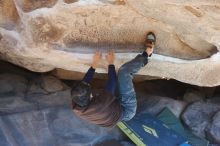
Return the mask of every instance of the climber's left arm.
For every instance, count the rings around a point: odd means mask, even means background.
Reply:
[[[95,70],[101,58],[101,52],[96,52],[93,57],[93,60],[91,66],[85,75],[82,81],[89,83],[91,83],[92,80],[95,72]]]

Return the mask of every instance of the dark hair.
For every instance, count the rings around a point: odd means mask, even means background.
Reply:
[[[90,100],[91,88],[91,86],[87,83],[82,81],[80,82],[76,85],[76,86],[72,88],[71,93],[72,100],[78,105],[82,107],[84,107],[88,105]]]

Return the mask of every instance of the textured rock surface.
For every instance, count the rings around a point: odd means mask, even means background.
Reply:
[[[208,131],[208,133],[211,139],[217,143],[219,143],[220,145],[220,111],[216,113],[212,119],[212,122],[210,127]]]
[[[17,1],[19,5],[22,9],[24,12],[28,12],[32,11],[36,9],[45,7],[49,8],[55,5],[57,1],[58,0],[20,0],[18,1]]]
[[[3,95],[15,95],[24,96],[25,92],[27,88],[27,86],[28,80],[25,78],[21,76],[13,74],[8,74],[4,73],[6,74],[1,74],[0,79],[0,86],[1,86],[0,90],[0,94]]]
[[[199,91],[194,90],[190,89],[188,89],[184,95],[183,98],[183,100],[189,103],[197,101],[201,101],[205,99],[205,94]]]
[[[188,106],[182,115],[182,118],[185,124],[197,135],[202,136],[200,137],[205,137],[209,140],[214,143],[218,143],[220,142],[219,135],[219,114],[220,108],[219,103],[212,103],[204,102],[198,101],[200,102],[196,102]]]
[[[120,139],[119,131],[115,130],[111,131],[107,129],[101,128],[94,125],[89,124],[77,118],[72,112],[72,111],[66,108],[47,108],[47,109],[31,111],[23,113],[4,116],[1,116],[0,119],[1,126],[0,127],[1,139],[0,144],[3,146],[12,146],[10,145],[17,146],[15,145],[22,146],[34,146],[32,145],[41,146],[57,145],[68,146],[86,146],[95,142],[106,136],[108,136],[116,139]]]
[[[122,133],[117,128],[111,129],[102,128],[87,122],[75,116],[71,109],[70,90],[62,83],[55,78],[48,76],[44,76],[33,79],[27,79],[21,76],[10,74],[0,74],[0,123],[0,146],[50,146],[54,145],[61,146],[84,146],[93,145],[98,142],[101,142],[112,139],[122,142]],[[49,89],[44,87],[45,82],[50,83],[54,83]],[[129,142],[124,142],[123,146],[129,146]]]
[[[109,49],[115,49],[116,55],[116,67],[119,68],[122,64],[135,56],[143,47],[145,36],[148,31],[154,31],[157,36],[157,43],[155,53],[150,61],[149,65],[137,74],[161,77],[172,78],[189,83],[204,86],[211,86],[220,85],[220,76],[219,72],[220,65],[219,61],[220,59],[218,51],[220,47],[220,26],[220,2],[215,0],[188,1],[182,0],[170,0],[166,1],[158,0],[153,1],[149,0],[94,0],[90,1],[84,0],[58,0],[40,1],[24,0],[18,1],[8,0],[4,0],[0,2],[0,37],[0,58],[8,61],[36,72],[44,72],[59,68],[72,71],[85,72],[90,64],[92,57],[92,52],[98,49],[105,53]],[[107,73],[106,61],[102,60],[99,65],[97,71],[101,73]]]
[[[161,112],[165,107],[167,107],[174,113],[176,117],[179,117],[180,115],[183,111],[185,109],[186,103],[181,101],[175,100],[171,98],[163,97],[151,96],[153,97],[149,97],[142,100],[144,101],[139,101],[138,111],[136,112],[140,112],[140,111],[144,113],[148,113],[155,116]]]
[[[19,17],[17,10],[13,1],[11,0],[7,1],[5,0],[1,0],[0,3],[0,27],[2,27],[8,29],[14,29],[12,28],[19,24],[18,23],[18,22],[20,18]]]

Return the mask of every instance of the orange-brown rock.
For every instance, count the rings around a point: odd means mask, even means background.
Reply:
[[[68,4],[73,3],[78,1],[80,0],[64,0],[64,2]]]
[[[219,51],[220,47],[220,2],[215,0],[201,0],[189,1],[169,0],[165,1],[159,0],[93,0],[89,1],[81,0],[75,1],[51,0],[47,1],[33,0],[22,0],[18,1],[14,1],[20,17],[21,23],[13,23],[20,29],[15,29],[11,32],[0,24],[0,33],[2,37],[0,40],[0,58],[8,61],[36,72],[47,72],[58,68],[71,71],[85,73],[89,67],[91,62],[93,53],[98,50],[103,53],[103,57],[97,69],[98,73],[107,73],[107,63],[104,57],[105,53],[110,49],[114,49],[116,54],[115,66],[117,70],[124,63],[134,57],[144,49],[144,43],[147,32],[152,31],[156,34],[157,40],[155,51],[147,66],[137,73],[137,74],[145,77],[141,78],[146,80],[145,76],[151,76],[158,78],[173,79],[192,84],[203,86],[213,86],[220,85],[220,55]],[[7,16],[6,14],[2,14],[2,19]]]
[[[24,12],[28,12],[32,11],[36,9],[45,7],[49,8],[55,5],[57,1],[58,0],[19,0],[18,2],[20,7],[21,7]]]
[[[17,10],[13,1],[14,0],[0,0],[0,27],[4,27],[3,28],[11,30],[12,29],[18,25],[19,20],[19,16]]]
[[[58,28],[52,21],[45,19],[47,18],[42,17],[38,17],[34,19],[33,19],[30,21],[31,31],[32,36],[35,43],[40,43],[47,42],[45,43],[51,42],[58,41],[62,35],[63,33],[62,29]]]

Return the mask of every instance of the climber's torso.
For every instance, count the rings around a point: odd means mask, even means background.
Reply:
[[[110,93],[104,90],[103,90],[93,93],[94,96],[87,108],[81,108],[77,106],[73,109],[74,113],[83,119],[84,119],[98,125],[105,127],[111,127],[115,126],[120,119],[121,115],[121,107],[117,99]]]

